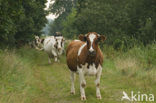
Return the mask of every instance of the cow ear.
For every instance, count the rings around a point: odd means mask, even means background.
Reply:
[[[87,39],[86,36],[85,36],[82,34],[79,35],[79,40],[84,41],[88,40]]]
[[[43,44],[44,40],[45,39],[41,39],[41,43]]]
[[[63,38],[63,41],[65,41],[65,38]]]
[[[98,40],[101,41],[105,41],[106,39],[107,38],[103,35],[99,35]]]
[[[39,37],[35,35],[35,39]]]

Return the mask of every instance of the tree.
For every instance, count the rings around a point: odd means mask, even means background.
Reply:
[[[146,46],[146,44],[151,43],[155,40],[156,40],[156,30],[154,29],[154,25],[156,25],[156,18],[155,20],[156,14],[156,7],[153,5],[156,5],[156,1],[154,0],[139,0],[141,1],[135,0],[102,0],[104,1],[98,0],[78,0],[77,11],[77,17],[74,23],[79,33],[86,33],[90,31],[94,31],[99,33],[100,34],[105,34],[107,37],[107,43],[112,44],[117,39],[119,39],[124,42],[127,47],[135,42],[129,42],[134,40],[128,40],[131,39],[138,39],[136,40],[143,42]]]
[[[69,38],[73,38],[73,36],[76,36],[78,31],[77,30],[75,27],[74,23],[76,19],[76,16],[77,12],[75,8],[73,8],[71,13],[67,16],[65,20],[63,20],[62,25],[63,26],[62,35],[63,33],[65,37]]]
[[[68,13],[71,13],[72,7],[75,6],[76,0],[55,0],[55,1],[50,7],[51,9],[50,10],[53,14],[58,15],[59,15],[58,18],[56,18],[54,22],[50,24],[50,28],[49,32],[50,30],[50,35],[52,35],[56,33],[54,32],[60,31],[64,30],[63,29],[62,23],[64,19],[65,21],[66,17],[70,14]]]
[[[45,17],[47,13],[44,9],[46,0],[21,0],[13,0],[15,1],[7,0],[0,0],[0,23],[1,21],[0,26],[0,46],[2,47],[11,46],[15,45],[24,44],[31,40],[34,36],[34,34],[36,35],[40,35],[41,33],[40,31],[43,26],[44,26],[46,22],[46,18]]]
[[[130,48],[135,45],[136,41],[138,43],[142,42],[145,45],[152,43],[156,40],[156,28],[155,30],[156,24],[156,5],[156,0],[102,0],[75,0],[74,5],[70,5],[72,2],[72,0],[68,0],[68,2],[65,0],[55,0],[55,3],[51,6],[53,7],[52,9],[53,13],[59,15],[58,17],[51,26],[51,32],[60,31],[64,33],[66,37],[70,37],[69,38],[73,37],[73,35],[77,34],[84,34],[93,31],[103,35],[103,34],[107,36],[107,40],[106,43],[108,44],[112,44],[116,45],[115,43],[121,42],[122,43],[118,43],[126,47],[122,47],[125,48]]]

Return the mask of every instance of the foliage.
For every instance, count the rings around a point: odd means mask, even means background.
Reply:
[[[50,31],[49,35],[53,35],[56,33],[54,32],[61,31],[62,31],[64,27],[63,27],[62,23],[69,14],[71,11],[73,6],[74,8],[75,4],[75,0],[55,0],[55,2],[49,7],[52,9],[50,9],[52,13],[58,16],[58,18],[56,18],[54,22],[49,24],[50,28],[49,31]]]
[[[62,25],[64,27],[62,31],[62,35],[63,34],[68,38],[73,38],[73,36],[77,34],[77,30],[78,29],[74,28],[74,23],[76,19],[76,14],[77,12],[75,8],[73,8],[71,13],[67,16],[65,20],[63,20]]]
[[[43,35],[48,35],[49,33],[49,28],[50,22],[52,25],[53,21],[54,20],[50,19],[47,18],[48,21],[44,28],[42,30]]]
[[[120,46],[124,45],[124,48],[129,48],[133,47],[135,43],[140,43],[145,45],[153,43],[156,39],[156,28],[155,30],[156,24],[156,5],[156,1],[154,0],[139,0],[141,1],[135,0],[102,0],[104,1],[98,0],[74,0],[76,3],[76,5],[72,5],[72,10],[67,13],[70,13],[66,16],[64,16],[61,20],[57,20],[62,17],[61,16],[60,14],[57,19],[54,22],[50,29],[51,31],[55,31],[54,28],[60,28],[56,30],[59,30],[65,34],[63,35],[69,38],[74,37],[75,34],[80,35],[78,34],[83,34],[94,31],[100,34],[105,35],[107,36],[107,40],[106,43],[109,44],[115,44],[118,40],[122,42]],[[55,5],[62,5],[61,2],[57,4],[57,0],[56,0]],[[58,9],[54,11],[60,11],[60,8],[56,8],[54,9]],[[68,7],[71,8],[71,5]],[[67,2],[67,6],[69,5]]]
[[[34,37],[34,33],[36,35],[40,35],[41,33],[40,31],[46,22],[46,18],[45,17],[47,13],[46,12],[44,9],[46,0],[32,0],[34,1],[28,0],[18,0],[14,1],[8,0],[0,0],[0,20],[1,24],[0,25],[0,45],[1,47],[8,46],[19,45],[24,44],[29,41]]]

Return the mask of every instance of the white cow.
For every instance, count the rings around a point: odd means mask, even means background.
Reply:
[[[44,51],[48,54],[49,58],[49,63],[51,63],[51,60],[50,60],[53,56],[55,61],[55,62],[60,61],[58,59],[61,54],[63,53],[64,49],[64,42],[65,40],[63,36],[48,36],[50,37],[46,37],[44,41],[43,46]]]

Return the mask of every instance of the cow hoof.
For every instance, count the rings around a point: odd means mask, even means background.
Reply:
[[[70,94],[75,95],[75,91],[71,91]]]
[[[96,99],[100,99],[98,100],[102,99],[101,95],[95,96],[98,98]]]
[[[81,100],[83,101],[86,100],[86,96],[81,96]]]

